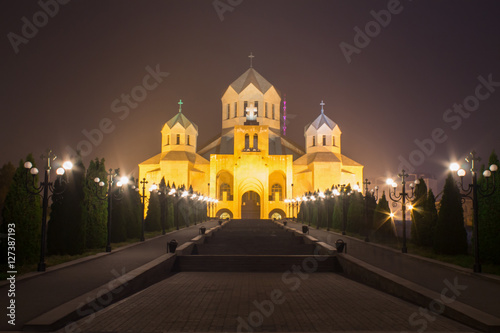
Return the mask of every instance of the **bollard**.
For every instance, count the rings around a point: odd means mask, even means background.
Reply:
[[[309,233],[309,229],[308,226],[304,225],[303,224],[302,229],[303,234]]]
[[[342,239],[338,239],[335,243],[336,248],[338,253],[342,253],[344,250],[345,247],[345,253],[347,253],[347,245]]]
[[[206,230],[207,229],[203,226],[199,228],[199,233],[203,235],[205,234]]]
[[[176,249],[177,245],[178,247],[178,242],[174,239],[169,242],[167,242],[167,254],[168,252],[173,253],[175,253]]]

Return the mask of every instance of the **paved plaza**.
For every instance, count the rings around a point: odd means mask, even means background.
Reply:
[[[181,272],[123,301],[100,312],[94,317],[88,317],[80,320],[75,328],[88,332],[247,332],[255,331],[272,332],[320,332],[343,331],[380,331],[391,332],[416,331],[422,327],[427,332],[475,332],[475,330],[445,318],[432,315],[433,321],[429,321],[420,315],[418,325],[409,325],[409,318],[418,311],[418,307],[334,273],[318,273],[288,276],[285,280],[282,273],[195,272]]]
[[[315,271],[314,266],[296,266],[296,262],[283,264],[278,269],[266,272],[250,271],[218,271],[217,265],[207,262],[203,271],[175,271],[167,278],[137,293],[86,317],[79,316],[76,321],[58,331],[60,332],[287,332],[476,332],[477,330],[447,318],[429,312],[428,306],[419,306],[347,278],[346,273]],[[86,260],[19,280],[17,297],[18,325],[14,328],[1,324],[0,331],[21,331],[24,324],[49,311],[108,283],[116,277],[115,273],[129,272],[137,268],[144,267],[164,254],[166,241],[176,238],[180,246],[199,234],[199,225],[178,231]],[[347,242],[348,255],[356,258],[438,293],[443,290],[443,278],[451,281],[455,278],[468,287],[461,292],[457,301],[498,317],[500,284],[496,278],[476,275],[466,270],[424,260],[373,244],[360,241],[323,230],[310,229],[311,235],[331,245],[340,237]],[[311,247],[270,221],[258,220],[234,220],[226,224],[197,248],[199,255],[184,254],[177,258],[213,256],[226,257],[242,255],[259,257],[269,252],[271,257],[294,255],[303,263],[301,256],[310,258]],[[207,229],[219,225],[215,219],[204,224]],[[290,221],[288,225],[300,229],[301,225]],[[39,329],[31,326],[24,331]]]

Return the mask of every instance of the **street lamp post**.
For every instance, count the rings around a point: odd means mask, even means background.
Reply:
[[[29,193],[33,195],[38,195],[43,192],[42,197],[42,215],[41,236],[40,259],[38,264],[37,271],[42,272],[46,270],[45,258],[46,244],[46,238],[47,216],[49,196],[49,192],[57,195],[63,193],[65,189],[64,186],[60,192],[55,191],[53,184],[50,180],[51,160],[55,160],[57,157],[53,154],[51,150],[47,150],[47,154],[40,157],[47,160],[46,161],[44,180],[38,187],[35,183],[35,178],[39,171],[37,168],[33,167],[32,163],[28,161],[24,163],[24,167],[27,169],[26,176],[29,172],[32,176],[32,186],[34,189],[33,191],[28,184],[28,180],[26,177],[26,186]],[[66,186],[66,182],[62,177],[66,170],[70,170],[73,166],[71,162],[67,161],[63,163],[63,167],[59,167],[56,171],[57,177],[57,181]]]
[[[480,157],[477,156],[475,151],[473,150],[465,160],[472,165],[470,169],[472,178],[472,184],[469,184],[467,188],[464,188],[463,179],[467,172],[456,163],[454,163],[449,167],[453,171],[457,171],[457,173],[460,178],[461,196],[472,200],[473,204],[473,228],[474,250],[474,262],[473,271],[480,274],[482,270],[480,262],[479,249],[479,231],[478,227],[479,217],[479,208],[478,195],[485,197],[491,196],[496,191],[496,172],[499,167],[495,164],[490,165],[489,169],[488,169],[483,172],[483,176],[487,179],[486,188],[482,188],[480,184],[477,183],[477,172],[475,162],[480,162]],[[489,179],[493,174],[493,180],[491,186]]]
[[[393,186],[393,192],[389,191],[389,196],[392,201],[397,202],[402,202],[402,212],[403,234],[403,240],[402,253],[407,253],[406,238],[406,199],[411,200],[414,196],[414,184],[410,182],[411,194],[406,193],[406,187],[405,189],[406,182],[405,178],[409,176],[404,170],[398,175],[402,181],[402,192],[399,193],[399,195],[396,195],[396,191],[397,185],[392,179],[387,179],[387,184]],[[419,183],[416,181],[417,185]]]
[[[112,204],[113,198],[116,200],[122,200],[122,196],[113,194],[114,177],[118,175],[110,168],[107,174],[108,180],[108,192],[103,196],[99,195],[98,187],[96,187],[96,195],[98,199],[103,200],[108,200],[107,229],[107,237],[106,252],[111,252],[111,234],[112,212]],[[120,188],[129,181],[127,177],[121,177],[120,181],[118,181],[116,185]],[[105,183],[101,181],[97,176],[93,181],[100,187],[104,187]]]

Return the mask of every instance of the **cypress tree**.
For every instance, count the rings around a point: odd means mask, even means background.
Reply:
[[[8,163],[4,164],[0,170],[0,212],[3,210],[5,200],[8,193],[13,180],[16,169],[14,165],[12,163],[8,162]],[[0,218],[1,218],[1,214],[0,213]]]
[[[167,207],[168,205],[167,214],[167,230],[172,230],[175,228],[174,209],[174,198],[168,194],[167,199]],[[205,210],[204,212],[205,216],[206,216],[208,209],[207,205],[205,202],[204,205]]]
[[[363,225],[360,231],[366,236],[368,241],[370,236],[373,231],[373,219],[375,208],[376,210],[377,202],[373,193],[369,192],[365,195],[364,201],[365,200],[364,204],[366,205],[364,213]]]
[[[85,167],[80,156],[78,156],[72,170],[67,173],[68,184],[66,186],[66,190],[62,193],[63,199],[64,221],[62,226],[65,243],[65,253],[72,255],[83,253],[85,249],[86,229],[85,221],[83,218],[84,184],[85,180]]]
[[[347,214],[347,230],[351,232],[360,233],[362,230],[364,218],[364,205],[363,198],[362,194],[358,192],[354,192],[350,197],[349,202],[349,206]]]
[[[434,245],[434,250],[437,253],[452,254],[467,254],[467,237],[464,222],[463,210],[460,193],[451,173],[449,173],[444,186],[443,195],[439,211],[435,234]]]
[[[16,170],[10,183],[9,190],[5,198],[2,214],[3,222],[1,226],[2,233],[8,234],[9,227],[15,225],[15,232],[16,252],[15,257],[17,266],[36,262],[40,252],[40,242],[42,213],[40,197],[36,195],[32,195],[28,190],[33,191],[36,189],[32,186],[32,175],[26,175],[26,170],[24,167],[24,161],[21,160]],[[2,260],[7,260],[7,246],[2,246]],[[35,168],[35,164],[33,156],[30,153],[25,160],[30,161]],[[33,178],[35,186],[39,185],[38,175]],[[28,180],[28,186],[26,185]]]
[[[48,224],[48,239],[47,241],[49,253],[54,254],[69,254],[71,255],[83,253],[85,246],[85,233],[86,229],[82,208],[83,208],[84,194],[85,169],[80,156],[77,156],[77,161],[75,162],[72,170],[63,174],[67,184],[56,182],[51,209],[50,220]]]
[[[160,222],[161,216],[159,196],[154,190],[150,194],[149,201],[146,218],[145,219],[145,231],[157,231],[161,230],[161,226]]]
[[[396,231],[390,216],[391,211],[390,210],[389,205],[384,192],[378,203],[375,209],[373,218],[374,230],[372,238],[379,241],[388,242],[392,242],[397,241]]]
[[[104,161],[104,159],[99,160],[97,157],[95,160],[91,160],[87,171],[84,183],[83,217],[84,224],[86,229],[85,246],[88,249],[100,248],[106,245],[107,237],[107,209],[108,203],[107,199],[102,199],[107,190],[108,182]],[[102,189],[94,180],[97,177],[105,183]]]
[[[319,214],[318,201],[315,201],[311,203],[311,209],[312,213],[311,217],[311,221],[310,221],[312,226],[318,226],[319,220]]]
[[[500,178],[499,172],[497,171],[496,179],[497,185],[495,192],[490,196],[485,197],[479,194],[479,221],[478,225],[479,231],[480,258],[483,258],[492,261],[493,263],[500,264],[500,189],[498,185]],[[493,150],[489,158],[488,168],[492,164],[500,165],[498,157]],[[483,189],[487,189],[487,179],[481,178],[479,183]]]
[[[425,210],[427,215],[425,220],[426,224],[421,228],[421,245],[428,246],[432,246],[434,242],[435,231],[437,223],[438,217],[438,213],[436,207],[436,200],[432,190],[429,190],[427,197],[426,205]]]
[[[343,226],[343,205],[342,200],[344,199],[340,196],[336,196],[334,200],[334,207],[332,221],[332,227],[333,229],[338,231],[342,230]]]
[[[428,217],[428,212],[426,211],[427,201],[427,187],[423,179],[421,178],[418,183],[415,187],[415,196],[412,201],[413,209],[411,213],[411,218],[412,222],[411,227],[411,240],[414,244],[421,245],[424,243],[428,233],[426,229],[429,224],[427,221]]]

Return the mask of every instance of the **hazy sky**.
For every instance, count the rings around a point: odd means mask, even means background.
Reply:
[[[459,158],[475,148],[485,160],[493,149],[500,150],[500,1],[353,1],[239,0],[199,1],[73,1],[23,1],[7,0],[2,2],[0,26],[3,36],[0,44],[2,73],[0,136],[0,164],[10,161],[16,163],[32,151],[37,158],[48,146],[61,156],[67,155],[67,148],[86,147],[86,165],[90,158],[104,157],[109,167],[137,173],[137,164],[160,152],[160,131],[164,123],[176,114],[178,100],[183,99],[183,113],[199,126],[199,148],[221,131],[221,97],[227,86],[249,67],[248,54],[254,52],[254,68],[287,97],[287,137],[304,147],[304,126],[319,115],[321,99],[325,101],[325,112],[342,130],[342,153],[365,165],[365,176],[373,178],[396,172],[402,159],[408,160],[415,172],[429,172],[441,177],[450,159]],[[94,143],[90,143],[84,133],[93,133]],[[122,97],[131,94],[137,97],[128,101]]]

